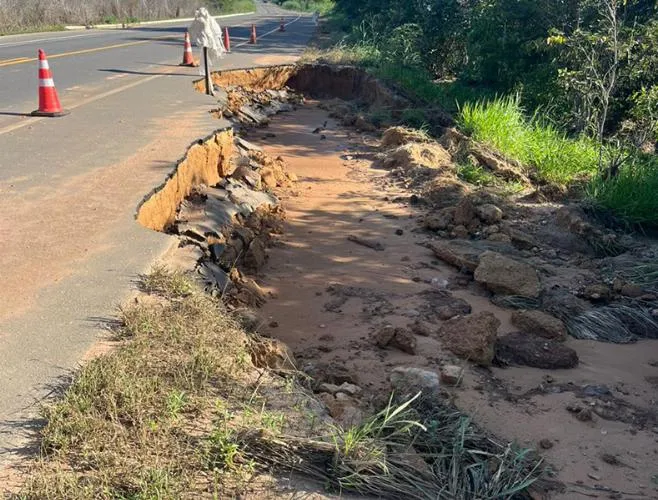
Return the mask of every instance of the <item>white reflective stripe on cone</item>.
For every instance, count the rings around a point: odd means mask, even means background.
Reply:
[[[49,69],[49,65],[47,60],[40,60],[39,63],[39,69]]]
[[[54,80],[51,78],[47,78],[49,79],[39,79],[39,86],[42,87],[54,87]]]

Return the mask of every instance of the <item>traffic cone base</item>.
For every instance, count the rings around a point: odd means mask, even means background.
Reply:
[[[32,116],[51,117],[61,117],[69,114],[69,111],[62,109],[54,83],[53,79],[45,53],[42,49],[38,49],[38,59],[39,69],[38,73],[39,81],[39,109],[32,112]]]
[[[31,116],[42,117],[61,117],[70,114],[70,110],[61,109],[63,110],[50,112],[46,111],[36,110],[31,113]]]
[[[194,61],[191,44],[190,39],[189,32],[185,32],[184,48],[184,52],[183,61],[179,66],[196,67],[197,65],[195,61]]]

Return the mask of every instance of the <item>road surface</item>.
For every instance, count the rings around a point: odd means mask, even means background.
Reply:
[[[175,23],[120,30],[93,30],[0,37],[0,257],[0,465],[21,454],[33,452],[33,428],[38,427],[37,410],[44,397],[57,390],[103,335],[100,325],[113,317],[117,305],[127,298],[138,274],[145,271],[172,243],[174,238],[139,227],[134,218],[136,207],[146,194],[161,183],[191,143],[227,125],[209,115],[213,100],[192,90],[192,82],[200,77],[198,69],[178,67],[183,55],[182,42],[186,24]],[[257,13],[219,21],[230,28],[233,50],[220,64],[224,68],[292,61],[301,51],[316,28],[309,17],[286,12],[268,4],[259,4]],[[37,74],[36,49],[46,50],[63,106],[72,112],[64,118],[35,118],[27,115],[37,107]],[[246,44],[253,22],[260,37],[256,46]],[[285,16],[286,32],[278,32],[281,14]]]

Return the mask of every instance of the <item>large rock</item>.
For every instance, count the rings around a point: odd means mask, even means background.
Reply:
[[[540,283],[535,269],[531,266],[527,264],[513,260],[495,252],[485,252],[480,257],[479,264],[475,270],[474,276],[477,281],[484,284],[490,290],[496,293],[521,296],[531,298],[535,298],[539,296],[540,290]]]
[[[391,373],[389,379],[392,387],[394,391],[400,394],[414,394],[420,391],[429,394],[438,392],[440,385],[440,380],[439,375],[435,372],[414,367],[395,367]]]
[[[534,310],[521,310],[514,312],[511,318],[512,324],[518,328],[523,332],[552,340],[563,341],[567,339],[567,330],[563,322],[557,318],[543,312]]]
[[[464,268],[472,273],[478,267],[481,250],[467,243],[456,241],[437,241],[431,243],[429,247],[439,259],[460,269]]]
[[[503,365],[521,365],[545,369],[563,369],[575,367],[579,361],[576,351],[566,346],[562,343],[527,335],[522,333],[513,333],[498,339],[495,346],[495,357],[497,362]]]
[[[490,312],[483,312],[469,316],[454,318],[444,323],[439,331],[439,336],[444,346],[456,355],[479,365],[487,366],[491,364],[494,356],[494,346],[500,321]]]
[[[468,227],[473,224],[476,217],[476,207],[472,200],[468,197],[463,198],[455,208],[454,217],[454,223],[457,225],[462,225]]]
[[[417,342],[414,334],[410,331],[404,328],[396,328],[395,334],[389,345],[411,355],[416,355],[416,350]]]

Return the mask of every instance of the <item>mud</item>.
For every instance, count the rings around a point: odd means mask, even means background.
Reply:
[[[364,70],[349,66],[336,66],[321,64],[284,64],[272,66],[211,73],[214,85],[220,88],[239,86],[252,91],[278,90],[287,87],[314,98],[336,98],[355,101],[371,106],[403,109],[410,106],[410,101],[385,85]],[[201,92],[205,92],[205,80],[200,80],[195,83],[195,88]]]
[[[285,343],[334,418],[345,424],[362,418],[388,398],[395,367],[422,368],[438,375],[443,395],[500,439],[518,442],[542,455],[563,487],[555,499],[657,497],[655,461],[658,454],[656,343],[654,333],[655,290],[632,283],[632,270],[651,261],[658,246],[654,241],[622,234],[596,224],[583,211],[562,202],[567,193],[533,183],[532,174],[477,145],[452,129],[439,140],[390,132],[382,145],[380,131],[370,123],[344,122],[344,110],[371,104],[406,102],[392,90],[374,90],[367,78],[342,68],[281,67],[213,74],[214,83],[245,98],[236,109],[225,102],[219,108],[230,113],[248,147],[225,146],[232,167],[242,163],[250,169],[226,178],[205,159],[192,162],[209,177],[186,174],[171,179],[160,216],[153,200],[149,228],[172,228],[180,234],[182,248],[194,248],[204,279],[223,294],[227,282],[233,291],[224,295],[234,312],[254,330]],[[242,188],[275,196],[275,203],[243,213],[237,210],[212,232],[187,227],[193,213],[205,213],[236,181]],[[467,156],[503,182],[484,190],[458,176],[454,161]],[[296,102],[284,114],[269,116],[274,107],[253,96],[267,91],[277,99],[304,89],[308,97],[319,96],[332,100]],[[518,309],[539,310],[551,320],[536,324],[518,320]],[[264,187],[263,168],[275,163],[280,166],[280,180]],[[626,325],[622,337],[600,333],[616,321]],[[631,342],[619,344],[574,338],[593,330],[599,340]],[[511,196],[505,189],[510,179],[523,187]],[[252,217],[263,217],[276,223],[254,224]],[[247,105],[246,119],[234,111]],[[334,100],[338,97],[361,101],[357,104]],[[195,190],[195,182],[215,187]],[[245,260],[255,240],[258,250]],[[262,183],[248,181],[257,173]]]
[[[581,361],[577,367],[558,371],[516,366],[508,368],[478,368],[447,351],[440,337],[437,314],[446,300],[436,303],[436,295],[465,300],[474,313],[490,311],[500,320],[499,335],[515,332],[510,310],[495,306],[489,299],[489,293],[468,276],[438,260],[424,245],[428,237],[418,224],[428,209],[409,203],[393,203],[395,199],[410,200],[408,191],[387,183],[387,175],[362,154],[376,143],[373,139],[342,128],[314,103],[297,112],[273,119],[268,128],[276,135],[276,145],[259,142],[269,154],[283,156],[292,172],[299,176],[298,195],[282,199],[288,215],[280,245],[272,249],[260,283],[273,297],[261,309],[265,325],[276,322],[277,328],[264,326],[260,331],[290,344],[303,370],[328,380],[337,366],[348,373],[350,381],[363,388],[362,407],[378,403],[390,390],[388,379],[394,366],[414,366],[441,372],[451,365],[463,367],[463,379],[458,388],[449,389],[451,399],[479,423],[502,438],[515,440],[541,453],[567,488],[555,498],[589,498],[602,488],[633,493],[649,498],[656,494],[652,464],[658,451],[655,432],[656,390],[643,378],[653,370],[649,364],[656,344],[615,345],[569,338],[564,345],[576,351]],[[419,320],[427,326],[423,336],[416,335],[413,351],[389,344],[379,348],[374,336],[387,325],[412,331]],[[381,252],[348,241],[349,234],[382,244]],[[591,412],[591,421],[578,419],[569,407],[581,407]],[[630,467],[613,466],[601,457],[612,455]],[[611,393],[594,394],[586,387],[603,385]],[[326,121],[324,141],[311,132]],[[550,441],[548,450],[539,445]],[[252,140],[259,143],[255,131]]]

